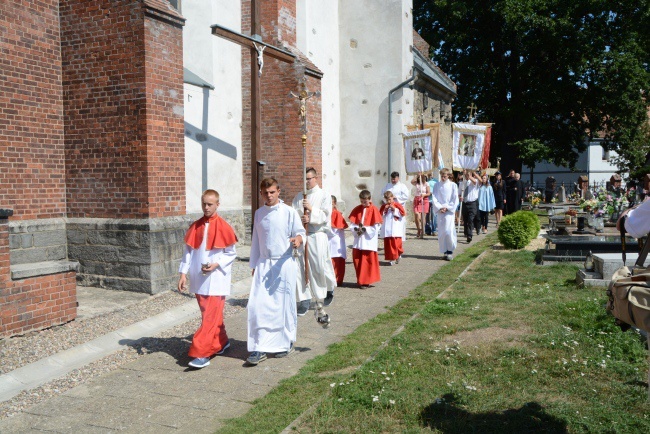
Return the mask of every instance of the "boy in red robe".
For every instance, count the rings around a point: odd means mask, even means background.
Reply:
[[[380,209],[380,213],[383,219],[383,224],[381,230],[381,235],[384,240],[384,247],[385,259],[390,261],[390,265],[398,264],[402,254],[404,253],[402,238],[404,234],[404,225],[402,221],[406,215],[406,211],[401,204],[394,200],[394,194],[390,191],[384,192],[384,203]]]
[[[380,281],[380,273],[378,256],[377,252],[378,242],[378,234],[381,227],[382,221],[381,215],[378,209],[371,203],[371,193],[367,190],[362,190],[359,195],[361,204],[353,209],[349,216],[350,226],[353,232],[354,237],[353,250],[353,263],[355,268],[357,279],[357,283],[360,288],[364,289],[370,286],[370,284]]]
[[[345,239],[345,234],[344,230],[349,227],[342,214],[337,208],[337,198],[332,194],[331,234],[329,241],[331,258],[336,278],[337,286],[341,286],[343,282],[345,274],[345,261],[347,257],[347,251]]]
[[[223,321],[223,312],[226,296],[230,294],[231,282],[231,267],[236,257],[235,245],[237,238],[231,226],[216,213],[219,203],[219,193],[214,190],[206,190],[202,196],[203,217],[192,224],[185,235],[185,251],[179,268],[180,276],[177,289],[181,292],[187,289],[187,277],[189,273],[189,292],[195,294],[201,313],[202,321],[200,327],[195,333],[188,354],[192,359],[188,366],[199,369],[208,366],[213,355],[223,353],[230,345]]]

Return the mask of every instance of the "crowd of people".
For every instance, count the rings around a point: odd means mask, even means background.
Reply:
[[[357,287],[364,289],[380,281],[379,239],[383,240],[384,259],[390,266],[399,264],[405,249],[407,212],[406,204],[411,197],[410,189],[401,181],[398,171],[391,173],[391,179],[382,191],[379,206],[374,204],[369,190],[362,190],[359,195],[359,204],[353,208],[346,219],[337,207],[337,198],[318,186],[316,169],[307,168],[305,194],[299,192],[289,205],[280,200],[281,189],[276,179],[267,177],[261,181],[260,192],[265,204],[255,212],[249,262],[253,276],[248,304],[248,365],[256,365],[267,359],[267,352],[282,358],[292,353],[297,331],[297,318],[313,309],[317,324],[327,327],[331,318],[324,309],[334,301],[335,288],[344,283],[347,253],[346,231],[352,231],[352,255]],[[198,369],[208,366],[212,357],[226,351],[230,345],[223,319],[224,300],[230,293],[232,264],[236,257],[236,236],[231,226],[218,215],[219,192],[207,189],[202,196],[203,217],[192,224],[186,233],[185,250],[179,270],[178,290],[195,294],[201,313],[201,325],[195,333],[188,354],[191,359],[189,366]],[[418,237],[423,237],[425,232],[438,237],[440,252],[446,260],[452,260],[457,244],[456,224],[461,217],[467,242],[471,242],[472,236],[487,232],[489,215],[496,214],[497,224],[504,209],[519,197],[511,192],[521,188],[519,179],[511,175],[504,181],[498,172],[493,185],[487,175],[468,170],[459,174],[455,183],[451,169],[441,169],[439,180],[422,174],[412,177],[414,219]]]

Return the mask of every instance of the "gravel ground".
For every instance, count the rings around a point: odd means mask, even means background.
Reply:
[[[19,336],[0,340],[0,374],[6,373],[62,351],[87,342],[110,332],[127,326],[155,315],[192,300],[195,296],[169,291],[152,297],[146,300],[112,312],[80,321],[74,321],[48,329]],[[22,392],[10,400],[0,403],[0,418],[9,417],[49,398],[72,388],[94,377],[100,376],[149,353],[163,351],[179,355],[187,351],[192,336],[200,324],[200,317],[158,334],[154,337],[143,340],[137,345],[114,353],[42,386]],[[246,308],[248,295],[228,300],[224,310],[224,318],[229,317]],[[251,274],[246,261],[237,261],[233,267],[233,281],[241,280]]]

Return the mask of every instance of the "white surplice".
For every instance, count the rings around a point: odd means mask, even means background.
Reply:
[[[410,197],[410,191],[408,187],[404,184],[400,182],[393,184],[390,181],[382,190],[382,199],[385,191],[392,191],[394,198],[398,203],[404,207],[406,206],[406,204]],[[403,227],[403,233],[402,238],[404,242],[406,239],[406,228],[407,220],[408,219],[404,218],[400,221]]]
[[[340,257],[346,259],[347,259],[347,248],[345,238],[345,230],[341,228],[331,228],[330,234],[328,235],[329,239],[329,246],[330,254],[331,258],[336,258]]]
[[[386,206],[383,216],[383,222],[380,233],[380,237],[383,238],[389,237],[402,238],[404,235],[404,225],[402,221],[404,217],[399,209],[395,208],[394,210],[390,207]]]
[[[432,193],[433,199],[432,206],[438,217],[438,226],[439,248],[441,254],[449,251],[453,252],[457,245],[457,238],[455,222],[455,212],[459,202],[458,193],[458,185],[448,179],[444,182],[437,182]],[[439,211],[444,208],[447,208],[447,213],[442,213]]]
[[[300,257],[299,276],[297,282],[297,296],[299,301],[316,299],[323,300],[327,295],[327,291],[333,291],[336,286],[336,278],[330,256],[328,234],[330,234],[332,206],[331,195],[316,185],[314,188],[307,190],[307,199],[312,208],[307,230],[307,244],[309,272],[309,285],[306,285],[304,261],[304,249],[300,249]],[[301,217],[304,215],[303,200],[303,193],[298,193],[291,204]]]
[[[210,250],[206,250],[206,242],[209,225],[207,222],[205,225],[202,243],[198,249],[193,249],[185,243],[185,251],[179,267],[179,272],[188,275],[189,279],[189,291],[195,294],[213,296],[225,296],[230,295],[231,285],[231,268],[236,256],[235,245],[229,246],[225,248],[217,248]],[[219,266],[211,272],[204,275],[201,269],[203,263],[217,264],[218,262]]]
[[[305,232],[297,212],[291,207],[283,203],[270,207],[265,205],[255,212],[249,266],[255,270],[248,303],[248,350],[273,353],[288,351],[292,342],[296,341],[297,319],[295,290],[298,273],[297,263],[293,255],[293,249],[289,240],[299,235],[305,240]]]
[[[366,231],[359,235],[356,230],[361,225],[350,222],[349,226],[352,231],[354,237],[353,240],[353,248],[358,250],[377,251],[378,249],[378,236],[382,223],[380,222],[373,225],[364,225],[365,230]],[[362,213],[361,223],[365,221],[366,212],[369,207],[365,207]]]

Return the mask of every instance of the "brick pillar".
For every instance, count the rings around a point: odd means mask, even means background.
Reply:
[[[67,217],[146,218],[185,214],[185,199],[183,97],[182,17],[160,0],[98,0],[91,3],[77,0],[62,0],[61,5],[61,27],[63,70],[66,156]]]
[[[177,217],[186,213],[185,197],[182,28],[185,19],[166,1],[160,0],[61,0],[61,35],[62,43],[68,228],[68,257],[80,262],[79,282],[86,285],[153,293],[172,288],[182,248],[178,233],[186,229],[186,223]]]

